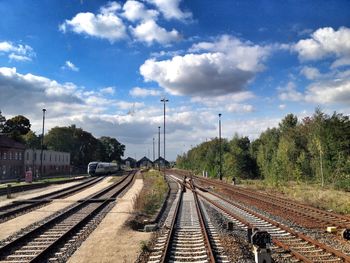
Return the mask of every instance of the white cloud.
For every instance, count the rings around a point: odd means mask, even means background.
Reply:
[[[255,111],[255,109],[253,105],[247,104],[243,104],[234,103],[230,104],[225,107],[228,112],[238,113],[247,112],[251,112]]]
[[[103,94],[107,94],[112,95],[115,93],[115,88],[113,87],[106,87],[101,89],[100,88],[100,92]]]
[[[191,98],[191,102],[198,103],[205,105],[205,106],[213,108],[218,107],[225,105],[229,105],[232,103],[236,104],[251,99],[255,98],[255,96],[252,92],[248,91],[242,91],[232,94],[230,94],[213,97],[199,97],[199,96]]]
[[[112,2],[108,2],[104,7],[103,5],[100,9],[100,13],[105,14],[115,13],[117,11],[121,9],[121,5],[118,3],[114,1]]]
[[[346,105],[350,105],[350,79],[333,79],[328,81],[318,82],[314,83],[307,87],[305,94],[305,101],[321,104],[332,104],[341,103]]]
[[[31,61],[31,58],[26,56],[21,55],[17,55],[14,53],[10,53],[8,57],[9,57],[10,61],[14,61],[12,60],[19,61]]]
[[[121,102],[117,102],[116,104],[119,109],[126,110],[131,110],[135,108],[135,109],[140,108],[145,106],[144,103],[138,102],[133,102],[119,101]]]
[[[189,12],[185,12],[181,11],[180,7],[179,7],[181,0],[145,0],[148,2],[156,6],[160,11],[166,19],[173,19],[184,20],[188,19],[192,17],[192,14]]]
[[[315,82],[306,87],[304,92],[300,92],[296,90],[296,86],[294,82],[290,82],[284,87],[279,89],[279,98],[284,101],[292,101],[312,103],[319,105],[324,105],[339,104],[350,105],[350,78],[336,78],[336,76],[332,76],[327,79]]]
[[[65,20],[65,22],[59,25],[59,30],[65,33],[68,31],[72,31],[78,34],[84,34],[90,36],[108,40],[112,43],[121,40],[133,37],[133,40],[146,43],[147,45],[151,45],[155,43],[166,44],[179,40],[181,36],[177,30],[173,29],[169,31],[158,24],[157,20],[159,13],[157,10],[147,8],[142,2],[134,0],[129,0],[124,3],[123,8],[118,2],[110,2],[104,6],[102,6],[97,14],[89,12],[81,13],[76,14],[71,20]]]
[[[130,90],[129,94],[134,97],[139,97],[156,96],[160,96],[161,94],[162,93],[158,90],[152,89],[147,89],[138,87],[134,87],[134,88]]]
[[[295,83],[290,81],[285,87],[280,87],[278,88],[279,92],[279,98],[284,101],[303,101],[304,97],[302,93],[297,91]]]
[[[80,69],[76,66],[70,61],[66,61],[64,66],[62,66],[62,69],[68,69],[72,71],[78,72],[79,70]]]
[[[175,95],[185,95],[205,97],[212,96],[218,96],[238,92],[244,90],[248,83],[252,81],[257,73],[264,69],[263,62],[270,52],[270,48],[252,44],[249,42],[243,42],[236,38],[225,35],[213,42],[205,42],[199,43],[193,46],[190,51],[204,53],[190,53],[183,56],[176,56],[169,60],[157,61],[154,59],[148,59],[140,68],[140,72],[146,81],[155,81],[168,92]]]
[[[346,27],[340,27],[337,31],[330,27],[324,27],[326,28],[321,28],[312,33],[311,38],[305,39],[299,41],[294,45],[292,49],[298,53],[299,59],[304,61],[309,60],[317,60],[322,59],[328,56],[334,56],[337,58],[350,57],[350,29]]]
[[[67,20],[58,27],[64,34],[68,29],[78,34],[86,34],[86,35],[108,40],[112,43],[118,40],[123,39],[127,37],[126,28],[123,22],[120,18],[115,12],[120,9],[120,5],[116,2],[112,2],[100,8],[100,13],[94,14],[89,12],[83,13],[79,13],[72,18],[71,20]]]
[[[281,104],[277,107],[281,110],[284,110],[286,108],[286,104]]]
[[[143,3],[133,0],[129,0],[124,4],[123,9],[124,11],[122,15],[130,21],[134,22],[140,20],[145,20],[154,19],[159,15],[158,11],[150,9],[146,9],[145,5]]]
[[[27,61],[31,61],[34,56],[35,58],[35,53],[32,48],[28,45],[24,45],[20,44],[17,45],[9,41],[2,41],[4,42],[0,42],[0,56],[2,54],[1,53],[8,54],[8,57],[10,61],[19,61],[23,62]]]
[[[340,58],[333,62],[331,66],[331,69],[334,69],[339,67],[344,66],[350,65],[350,56],[346,57]]]
[[[307,79],[312,80],[319,78],[321,74],[320,73],[318,69],[317,68],[305,66],[301,69],[300,73],[304,75]]]
[[[153,20],[148,20],[142,22],[138,25],[135,27],[130,26],[130,30],[132,34],[138,41],[148,43],[146,44],[150,45],[155,42],[161,43],[162,44],[166,44],[179,40],[181,36],[177,30],[173,29],[171,31],[167,31],[167,30],[161,27]]]

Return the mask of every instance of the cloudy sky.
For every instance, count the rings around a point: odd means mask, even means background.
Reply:
[[[266,128],[275,126],[287,113],[293,113],[301,117],[312,114],[315,108],[319,107],[330,114],[334,111],[350,114],[350,1],[311,1],[161,0],[121,0],[112,2],[80,0],[12,0],[0,2],[0,109],[7,118],[21,114],[31,119],[33,130],[39,133],[41,128],[42,108],[47,108],[46,128],[74,124],[90,132],[97,137],[105,135],[115,137],[126,146],[126,156],[140,158],[145,155],[152,159],[152,140],[157,138],[158,126],[162,126],[163,116],[163,106],[160,100],[165,95],[169,100],[167,107],[167,159],[173,160],[188,148],[218,135],[218,113],[222,113],[223,136],[230,138],[236,133],[255,139]]]

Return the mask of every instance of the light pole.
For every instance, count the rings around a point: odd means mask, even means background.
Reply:
[[[155,160],[155,139],[153,136],[153,163]]]
[[[164,125],[163,129],[164,137],[163,135],[164,139],[164,153],[163,151],[164,156],[164,160],[166,160],[166,140],[165,135],[166,131],[165,133],[166,128],[165,126],[166,122],[165,124],[166,116],[166,107],[165,109],[166,102],[170,101],[164,97],[165,98],[161,99],[161,103],[162,101],[164,105],[164,122],[163,126]]]
[[[158,126],[158,160],[160,157],[160,128],[162,127]]]
[[[44,135],[44,131],[45,115],[46,109],[42,109],[43,115],[42,133],[41,144],[41,154],[40,159],[41,157],[40,164],[40,177],[43,177],[43,149]]]
[[[220,161],[219,166],[219,177],[221,181],[222,179],[222,147],[221,143],[222,145],[221,138],[221,116],[222,114],[220,113],[218,114],[219,118],[219,163]]]

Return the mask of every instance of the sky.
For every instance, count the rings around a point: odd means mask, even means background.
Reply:
[[[0,0],[0,110],[8,118],[21,114],[30,119],[34,131],[40,135],[42,123],[42,108],[46,109],[45,131],[56,126],[67,126],[73,124],[90,132],[96,137],[113,136],[126,146],[125,157],[141,158],[146,156],[153,160],[153,138],[155,138],[157,159],[158,126],[163,130],[163,104],[160,100],[165,97],[170,101],[166,103],[166,159],[175,161],[177,154],[182,154],[195,145],[218,136],[218,113],[222,114],[222,136],[229,139],[236,134],[255,140],[265,129],[277,126],[283,117],[289,113],[297,115],[299,119],[312,115],[317,106],[330,115],[335,111],[350,115],[350,1],[320,1],[186,0],[133,0],[121,1],[65,0]],[[163,150],[163,134],[161,140]]]

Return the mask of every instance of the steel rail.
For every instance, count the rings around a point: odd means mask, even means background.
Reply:
[[[332,254],[337,257],[342,259],[346,262],[350,262],[350,257],[341,252],[330,247],[302,234],[297,232],[290,228],[284,225],[262,215],[257,213],[256,212],[241,205],[232,202],[232,201],[225,198],[213,192],[208,192],[211,194],[224,201],[261,219],[269,223],[274,226],[279,228],[293,235],[326,251]],[[253,228],[253,225],[249,224],[246,220],[242,220],[242,218],[234,214],[227,209],[206,197],[202,194],[197,192],[199,196],[200,196],[222,210],[226,213],[235,218],[241,222],[249,227]],[[285,244],[282,248],[288,247],[292,254],[293,254],[300,259],[303,260],[306,258],[298,252],[291,248]],[[278,242],[274,242],[278,247],[284,242],[275,238],[274,237],[273,241],[277,240]]]
[[[133,182],[136,173],[135,171],[129,181],[125,179],[129,177],[127,177],[118,184],[119,182],[118,181],[116,185],[120,185],[124,182],[126,181],[126,183],[111,196],[111,199],[104,200],[98,207],[89,214],[87,215],[79,222],[70,229],[65,232],[61,237],[54,242],[48,247],[33,259],[29,262],[34,263],[40,263],[44,260],[51,254],[51,250],[52,250],[58,245],[70,236],[72,236],[72,233],[76,233],[82,227],[88,223],[88,221],[98,214],[102,209],[106,207],[109,203],[113,201],[112,197],[113,198],[120,194],[122,192]],[[87,200],[80,204],[84,205],[90,201],[88,200]]]
[[[196,180],[198,180],[206,183],[215,184],[223,187],[228,190],[241,193],[244,192],[251,198],[254,198],[264,202],[268,202],[276,206],[282,207],[291,211],[298,213],[304,213],[302,214],[307,215],[306,213],[302,212],[287,206],[295,207],[299,210],[301,208],[305,210],[311,211],[315,213],[326,215],[333,218],[347,221],[347,223],[338,223],[324,219],[317,218],[312,216],[312,217],[325,222],[335,224],[340,227],[350,227],[350,217],[344,215],[338,214],[323,210],[310,206],[296,202],[293,202],[289,200],[284,198],[261,193],[257,192],[254,192],[254,196],[255,195],[261,196],[264,200],[256,198],[251,196],[252,192],[246,189],[237,189],[237,187],[228,184],[223,182],[213,181],[215,180],[206,179],[195,176]],[[276,201],[288,205],[286,206],[276,204]],[[270,199],[270,201],[266,201],[266,198]]]
[[[183,193],[183,191],[180,191],[180,195],[174,213],[175,216],[173,218],[171,222],[169,233],[166,239],[164,252],[161,258],[160,263],[164,263],[169,261],[171,249],[170,243],[174,236],[176,227],[175,227],[177,220],[179,216],[180,205],[182,201]]]
[[[37,255],[28,262],[43,262],[47,256],[51,254],[53,249],[59,244],[74,233],[84,225],[94,216],[99,212],[107,205],[111,202],[115,200],[115,197],[127,188],[133,181],[135,177],[136,172],[133,172],[128,175],[121,180],[102,190],[97,193],[92,195],[87,199],[80,200],[77,204],[68,210],[61,214],[54,217],[44,224],[37,227],[25,234],[6,244],[0,248],[0,260],[5,258],[11,254],[15,247],[19,247],[23,244],[41,234],[63,220],[73,215],[78,211],[89,204],[99,202],[96,199],[104,195],[115,188],[121,186],[120,188],[110,194],[109,197],[101,200],[101,204],[96,207],[91,213],[87,215],[64,233],[56,240],[50,244]]]
[[[17,185],[12,185],[15,182],[11,181],[9,182],[5,182],[1,183],[4,184],[6,183],[11,185],[11,194],[12,193],[17,193],[24,192],[37,189],[43,188],[51,185],[58,184],[63,184],[78,181],[84,180],[89,177],[80,177],[78,178],[71,178],[59,181],[51,182],[34,183],[30,184],[15,186]],[[7,195],[7,188],[1,188],[0,191],[0,196]],[[45,178],[48,179],[50,178]]]
[[[212,246],[210,241],[208,232],[206,226],[203,216],[203,211],[200,205],[196,190],[192,179],[191,181],[191,190],[194,196],[195,203],[196,207],[196,209],[199,219],[201,231],[204,237],[204,239],[206,250],[208,255],[208,259],[210,263],[214,263],[216,262],[213,251]]]
[[[4,222],[12,216],[19,213],[23,214],[26,211],[31,210],[36,207],[52,202],[52,200],[64,197],[71,195],[88,187],[102,180],[104,178],[93,178],[84,182],[62,189],[49,193],[38,196],[31,199],[15,201],[7,205],[0,207],[0,222]]]

